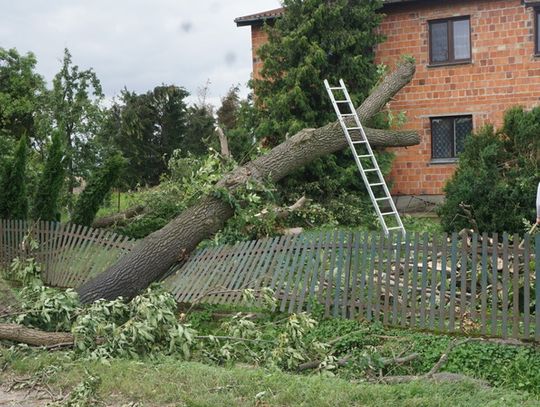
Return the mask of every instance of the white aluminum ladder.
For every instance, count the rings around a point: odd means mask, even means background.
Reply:
[[[386,236],[393,230],[400,231],[404,237],[406,232],[401,219],[383,176],[379,166],[351,100],[350,96],[342,79],[340,79],[338,87],[331,87],[327,80],[323,80],[327,91],[356,163],[365,184],[381,225]],[[348,112],[342,113],[340,106],[346,107],[345,105],[349,108]],[[351,131],[360,136],[353,141],[351,135]],[[354,124],[349,127],[352,122],[354,118]],[[338,93],[337,98],[334,92]],[[382,207],[390,209],[384,209],[384,213]],[[361,149],[360,153],[357,148]]]

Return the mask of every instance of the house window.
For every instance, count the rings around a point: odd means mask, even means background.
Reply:
[[[431,119],[432,149],[432,159],[455,159],[463,151],[466,137],[471,133],[473,128],[472,123],[472,116],[459,116],[455,117],[440,117]]]
[[[470,17],[460,17],[456,18],[433,21],[429,22],[430,46],[430,63],[434,65],[441,64],[468,62],[471,60],[470,25]]]

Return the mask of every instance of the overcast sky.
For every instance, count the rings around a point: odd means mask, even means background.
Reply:
[[[71,51],[74,63],[85,69],[91,67],[96,71],[108,100],[125,88],[142,93],[162,83],[184,86],[196,98],[198,90],[210,79],[209,100],[216,105],[232,84],[241,84],[246,95],[245,85],[251,72],[251,47],[249,27],[237,27],[233,20],[237,17],[279,7],[279,0],[46,0],[0,0],[2,11],[2,20],[0,24],[0,46],[6,48],[17,48],[21,53],[34,52],[38,60],[37,70],[49,83],[59,68],[65,46]]]

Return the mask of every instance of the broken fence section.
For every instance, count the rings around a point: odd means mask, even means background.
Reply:
[[[505,338],[509,337],[540,341],[540,263],[534,259],[540,258],[540,235],[533,236],[470,234],[462,238],[459,234],[433,236],[426,233],[390,234],[388,238],[379,233],[363,232],[328,231],[315,234],[271,238],[200,250],[166,279],[165,283],[179,302],[222,304],[240,303],[243,289],[250,288],[256,292],[264,287],[272,287],[279,302],[278,309],[285,312],[318,311],[328,316],[380,321],[385,324],[444,332],[459,332]]]
[[[0,268],[8,268],[15,257],[24,258],[33,257],[41,265],[43,278],[45,284],[57,287],[76,287],[102,272],[133,247],[135,241],[126,237],[109,232],[103,229],[96,229],[68,223],[62,224],[57,222],[8,220],[0,220]],[[35,250],[31,248],[32,241],[38,246]]]

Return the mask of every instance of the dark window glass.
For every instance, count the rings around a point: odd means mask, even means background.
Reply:
[[[449,57],[448,52],[448,26],[446,22],[442,23],[433,23],[431,26],[431,50],[432,62],[442,62],[447,61]]]
[[[437,159],[452,158],[456,158],[459,153],[463,151],[466,137],[472,132],[472,116],[461,116],[459,117],[454,117],[432,118],[431,121],[432,143],[432,158]]]
[[[441,20],[429,23],[430,37],[430,62],[433,64],[439,64],[457,62],[469,61],[471,57],[470,30],[470,20],[467,16],[466,18],[461,17],[456,19]]]

